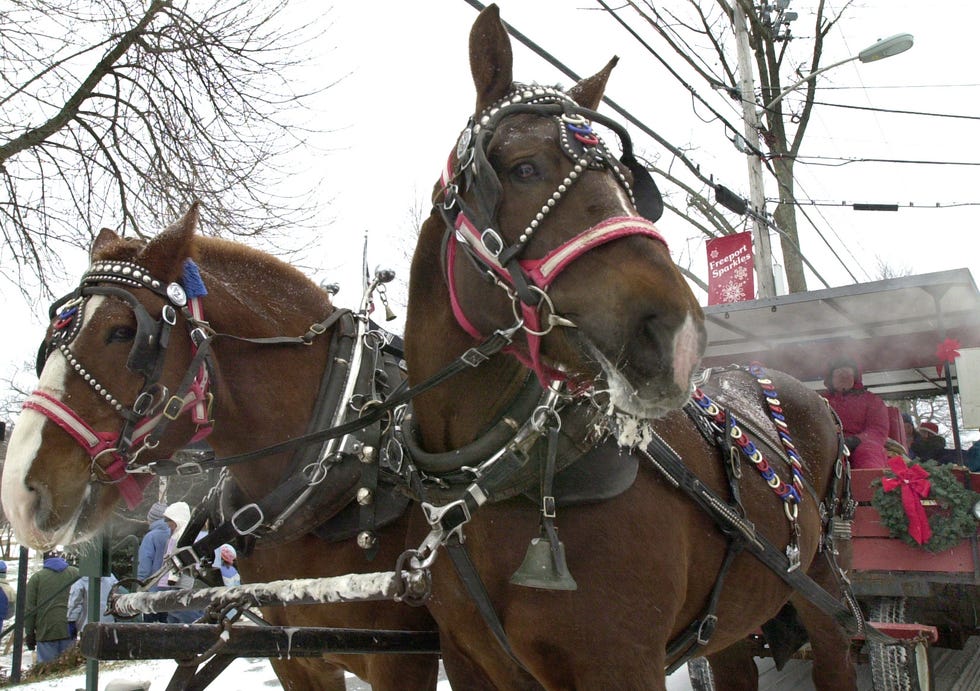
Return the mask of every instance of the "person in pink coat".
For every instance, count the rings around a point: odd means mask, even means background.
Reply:
[[[860,369],[855,361],[849,358],[842,358],[833,361],[828,369],[824,382],[828,390],[823,395],[840,418],[846,443],[851,452],[850,459],[851,467],[857,469],[882,467],[886,465],[887,457],[884,445],[889,433],[889,422],[886,406],[878,396],[864,388]]]

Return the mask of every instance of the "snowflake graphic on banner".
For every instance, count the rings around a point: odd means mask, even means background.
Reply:
[[[749,272],[747,268],[742,266],[736,268],[733,272],[733,277],[736,282],[741,283],[745,283],[749,276]]]
[[[733,281],[723,285],[721,291],[722,300],[726,303],[739,302],[748,298],[745,295],[745,285],[744,281]]]

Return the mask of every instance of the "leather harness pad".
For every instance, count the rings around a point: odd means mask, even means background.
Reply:
[[[311,533],[328,542],[336,542],[354,538],[360,531],[360,507],[356,502],[352,502],[328,521],[316,527]],[[374,496],[375,514],[374,530],[379,529],[397,520],[404,512],[411,500],[400,488],[385,484],[379,484]]]
[[[558,508],[608,500],[617,496],[628,489],[635,481],[638,470],[638,459],[635,455],[623,452],[615,440],[610,438],[599,444],[556,475],[554,482],[554,493]],[[539,487],[535,487],[525,492],[525,496],[540,505],[541,500]]]

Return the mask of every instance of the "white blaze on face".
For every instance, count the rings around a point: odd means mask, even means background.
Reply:
[[[700,333],[692,316],[688,314],[681,326],[673,336],[671,357],[674,392],[663,392],[663,397],[643,398],[633,384],[596,348],[592,347],[592,353],[600,365],[606,377],[611,406],[615,410],[641,420],[658,418],[682,406],[687,400],[691,392],[690,382],[691,376],[700,359]]]
[[[686,390],[689,386],[691,375],[701,358],[700,333],[691,315],[688,314],[684,322],[675,335],[673,341],[673,367],[675,384],[682,390]]]
[[[70,521],[54,533],[39,530],[35,524],[37,494],[27,487],[26,478],[41,449],[42,435],[46,424],[53,424],[40,412],[30,409],[23,409],[16,422],[8,447],[4,463],[0,498],[5,513],[19,541],[39,549],[49,548],[59,544],[67,544],[74,531],[75,521]],[[66,358],[59,350],[55,349],[49,356],[43,368],[36,390],[60,401],[65,396],[68,379],[72,374]],[[105,297],[98,296],[88,301],[84,317],[87,323],[91,323],[90,318]]]

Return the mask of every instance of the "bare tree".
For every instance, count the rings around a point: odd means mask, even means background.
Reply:
[[[48,286],[61,249],[89,246],[94,231],[106,224],[127,235],[155,232],[195,199],[204,200],[207,232],[250,236],[305,221],[310,212],[306,194],[293,188],[277,196],[275,190],[286,173],[281,156],[303,144],[313,131],[304,127],[304,105],[311,94],[295,91],[309,41],[322,33],[323,17],[287,13],[286,0],[13,0],[0,10],[0,261],[0,277],[19,287],[28,282]]]
[[[847,0],[833,13],[825,9],[825,0],[818,0],[813,11],[812,35],[807,40],[809,56],[805,64],[790,66],[784,64],[790,38],[789,25],[776,4],[764,3],[760,5],[747,0],[690,0],[684,5],[655,2],[651,0],[626,1],[683,62],[711,88],[728,94],[737,99],[748,99],[762,110],[763,122],[757,140],[748,145],[764,156],[770,172],[776,180],[779,200],[772,218],[779,233],[790,293],[805,291],[806,285],[797,229],[795,190],[793,170],[809,121],[817,86],[815,78],[803,83],[802,101],[790,106],[783,99],[776,100],[783,90],[783,78],[787,75],[790,84],[820,68],[825,38],[851,3]],[[740,94],[737,68],[735,38],[732,31],[735,3],[739,3],[748,20],[749,41],[755,60],[759,83],[758,93]]]

